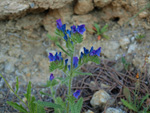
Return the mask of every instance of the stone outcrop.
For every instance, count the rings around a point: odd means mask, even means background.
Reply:
[[[94,8],[94,6],[92,0],[78,0],[78,1],[75,6],[74,9],[75,14],[85,14],[93,10]]]

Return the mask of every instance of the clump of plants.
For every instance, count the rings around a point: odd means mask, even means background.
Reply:
[[[90,31],[96,34],[97,35],[97,39],[100,40],[101,40],[101,38],[109,39],[109,38],[106,34],[105,36],[105,32],[109,31],[108,30],[108,24],[104,25],[101,29],[100,26],[96,23],[95,22],[92,29],[87,29]]]
[[[143,34],[144,35],[140,34],[135,37],[135,38],[138,43],[141,43],[143,39],[144,37],[145,39],[145,35]]]
[[[82,65],[91,61],[97,64],[100,64],[100,59],[99,59],[101,51],[101,47],[94,49],[92,46],[90,50],[84,47],[84,51],[82,52],[81,53],[79,57],[75,55],[75,47],[77,43],[81,43],[83,40],[83,34],[86,30],[85,25],[81,25],[77,26],[74,25],[69,28],[71,28],[70,30],[66,29],[66,24],[62,24],[61,20],[59,19],[55,22],[57,22],[56,35],[57,36],[53,37],[49,35],[49,38],[53,40],[58,47],[69,57],[70,57],[70,61],[69,59],[64,59],[61,52],[56,52],[56,54],[49,53],[49,58],[50,64],[49,69],[51,73],[49,79],[46,84],[45,87],[49,87],[51,91],[51,94],[47,94],[53,99],[53,103],[49,102],[37,101],[34,96],[31,96],[31,82],[29,82],[27,90],[27,93],[25,94],[24,95],[28,102],[24,102],[17,94],[19,87],[18,77],[16,83],[16,91],[14,91],[3,76],[1,75],[10,89],[19,99],[22,103],[23,104],[19,104],[14,102],[6,102],[14,108],[21,112],[26,113],[46,113],[44,107],[49,107],[53,108],[55,113],[80,113],[82,108],[83,100],[82,96],[81,98],[80,96],[81,94],[81,90],[77,90],[73,92],[71,89],[72,85],[72,82],[73,78],[79,75],[93,75],[90,73],[84,73],[79,70]],[[56,86],[60,83],[67,86],[68,90],[67,89],[67,94],[65,100],[58,96],[56,96],[55,86]],[[51,72],[60,70],[64,72],[66,76],[64,78],[62,77],[58,77]],[[63,48],[58,41],[59,40],[63,40],[66,44],[66,49]],[[100,31],[97,32],[102,33],[106,30],[107,26],[106,26]],[[41,94],[46,95],[48,95],[43,92],[41,92]]]
[[[125,94],[126,101],[125,99],[121,99],[122,102],[124,106],[133,111],[137,113],[150,113],[149,108],[150,110],[150,103],[147,101],[149,101],[149,97],[150,95],[148,93],[141,97],[139,90],[140,86],[139,78],[140,77],[136,76],[137,80],[135,84],[136,86],[135,85],[135,90],[133,92],[133,99],[131,96],[131,91],[128,89],[130,88],[124,87],[123,92],[124,96]],[[146,106],[145,104],[146,102]],[[142,98],[139,98],[140,97]]]

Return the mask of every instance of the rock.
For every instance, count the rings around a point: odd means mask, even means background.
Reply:
[[[128,49],[128,45],[130,44],[130,41],[128,37],[122,37],[119,41],[121,47],[123,47],[121,48],[125,50]]]
[[[64,6],[73,1],[74,0],[43,0],[45,1],[41,0],[33,0],[34,4],[35,2],[36,7],[35,8],[37,7],[38,9],[42,8],[46,10],[46,9],[50,8],[51,9],[56,9],[64,7]]]
[[[106,109],[105,113],[125,113],[127,112],[120,110],[122,109],[112,108],[110,107]]]
[[[94,0],[94,5],[97,7],[101,8],[111,3],[113,1],[111,0]]]
[[[13,72],[14,72],[15,69],[14,64],[13,62],[9,62],[7,63],[6,61],[5,65],[4,72],[9,74]]]
[[[4,98],[3,97],[2,93],[1,95],[0,93],[0,99]]]
[[[6,19],[4,18],[10,19],[14,18],[20,15],[24,15],[22,14],[26,12],[26,11],[29,7],[29,6],[25,1],[21,0],[12,0],[14,1],[10,0],[2,0],[0,4],[0,19]]]
[[[137,44],[135,43],[130,45],[128,50],[127,53],[131,53],[136,50],[134,49],[137,49]]]
[[[74,8],[74,12],[77,14],[85,14],[93,10],[94,8],[92,0],[78,0],[78,2],[76,4]]]
[[[90,27],[93,26],[93,23],[98,21],[97,18],[90,14],[86,14],[84,15],[73,15],[72,19],[73,23],[73,24],[77,24],[77,25],[81,24],[85,24],[86,28],[89,28],[90,25]]]
[[[110,41],[108,42],[108,41],[103,44],[101,45],[103,46],[101,46],[103,50],[102,51],[102,52],[106,57],[111,59],[115,59],[116,55],[117,57],[119,47],[120,47],[119,43],[116,41]]]
[[[89,110],[84,113],[95,113],[93,111]]]
[[[43,24],[45,29],[47,30],[50,35],[54,35],[55,37],[56,22],[57,19],[61,19],[63,24],[69,23],[71,19],[71,17],[73,14],[73,8],[72,4],[70,4],[60,9],[50,10],[48,14],[47,14],[43,20]]]
[[[109,99],[111,99],[110,95],[105,91],[104,90],[100,90],[96,92],[95,92],[90,102],[93,107],[98,107],[96,106],[103,107],[104,107]]]
[[[144,11],[140,13],[139,16],[139,17],[143,19],[144,18],[145,18],[150,14],[146,11]]]

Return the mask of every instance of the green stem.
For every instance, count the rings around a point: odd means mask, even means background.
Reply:
[[[73,68],[73,54],[71,57],[71,63],[70,76],[68,87],[68,95],[70,98],[71,94],[71,90],[72,80]],[[68,100],[67,113],[69,113],[70,107],[69,101]]]
[[[8,83],[6,79],[0,74],[1,78],[2,77],[9,88],[16,96],[18,99],[26,105],[27,108],[28,106],[28,110],[29,109],[28,105],[16,94]]]
[[[51,94],[52,92],[52,97],[54,101],[55,104],[56,102],[56,101],[54,92],[53,87],[50,86]],[[60,109],[58,109],[59,113],[61,113]]]

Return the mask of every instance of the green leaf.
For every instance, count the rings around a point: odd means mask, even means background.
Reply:
[[[16,89],[15,93],[17,93],[19,88],[19,84],[18,77],[16,79]]]
[[[107,27],[108,29],[108,24],[106,24],[101,30],[101,32],[102,34],[107,31],[108,31]]]
[[[131,101],[131,95],[129,89],[130,88],[124,87],[123,89],[123,93],[126,98],[130,103]]]
[[[149,98],[149,94],[145,94],[147,95],[143,97],[140,103],[139,109],[140,108],[141,108],[142,105],[147,98]]]
[[[75,106],[76,108],[75,112],[76,111],[75,113],[80,113],[82,108],[83,102],[83,98],[80,98],[77,102]]]
[[[56,68],[57,70],[58,66],[55,62],[51,62],[49,68],[50,72],[53,72]]]
[[[124,57],[122,57],[122,63],[125,64],[126,64],[126,61]]]
[[[25,94],[24,94],[27,99],[28,103],[30,103],[31,93],[31,82],[29,81],[27,89],[27,93]]]
[[[48,102],[38,101],[34,102],[34,103],[40,106],[47,107],[49,107],[57,109],[57,108],[62,109],[62,106],[61,105]]]
[[[40,94],[48,96],[52,97],[51,96],[53,95],[46,93],[45,93],[41,91],[40,90]]]
[[[64,37],[64,33],[58,29],[56,29],[55,34],[59,36],[60,37]]]
[[[37,108],[35,107],[37,107],[34,102],[35,101],[35,97],[33,95],[30,102],[30,107],[29,105],[30,109],[30,113],[32,110],[32,113],[36,113],[35,112]]]
[[[51,62],[49,68],[50,72],[52,72],[57,69],[59,69],[60,70],[64,68],[64,65],[63,60],[61,61],[57,61]]]
[[[57,97],[56,100],[56,104],[58,104],[62,106],[62,108],[64,108],[65,110],[66,104],[62,99],[61,97]]]
[[[37,113],[46,113],[46,112],[43,106],[37,105]],[[36,113],[36,112],[35,111],[35,113]]]
[[[23,106],[13,102],[7,101],[7,105],[8,104],[19,111],[25,113],[29,113],[27,111]]]
[[[90,60],[88,61],[91,61],[97,64],[100,64],[100,60],[98,56],[89,56],[90,58],[89,57]]]
[[[106,35],[103,34],[102,36],[106,39],[110,39],[110,37]]]
[[[94,27],[95,27],[97,32],[100,32],[100,28],[98,24],[94,23]]]
[[[67,51],[62,48],[64,47],[61,47],[57,42],[56,44],[66,55],[70,56],[70,55]]]
[[[131,104],[133,103],[128,103],[126,100],[122,99],[121,100],[123,104],[124,105],[128,108],[136,112],[138,112],[138,110],[135,105]]]

